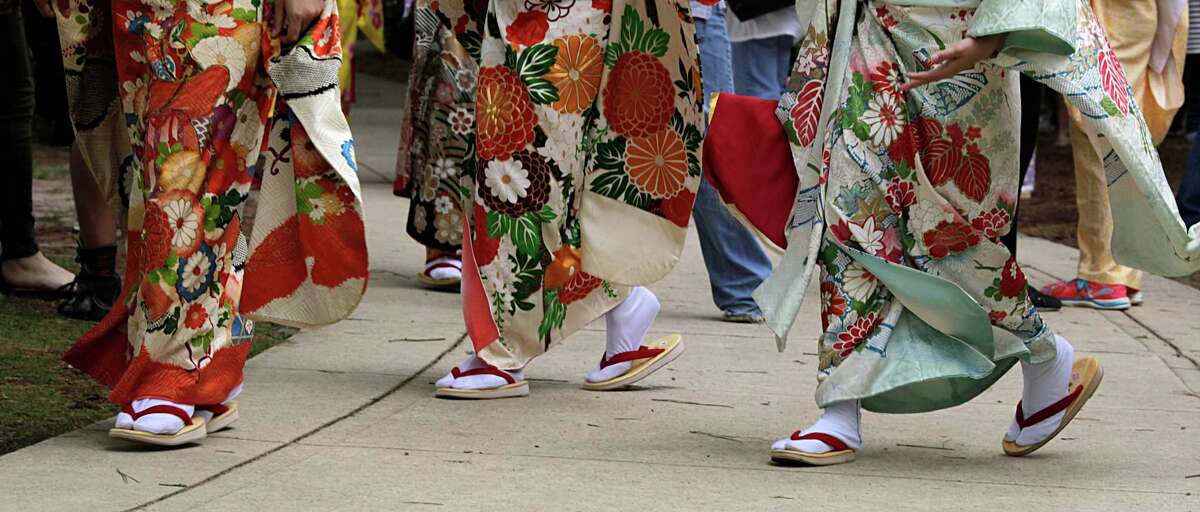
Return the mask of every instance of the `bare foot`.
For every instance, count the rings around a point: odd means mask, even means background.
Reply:
[[[28,257],[7,260],[0,263],[0,271],[5,282],[14,290],[27,291],[54,291],[73,281],[75,275],[51,261],[40,252]]]

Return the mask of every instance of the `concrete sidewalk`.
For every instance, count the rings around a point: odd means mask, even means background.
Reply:
[[[359,92],[362,105],[353,115],[367,204],[372,281],[367,298],[351,319],[319,331],[306,332],[250,361],[240,423],[198,446],[163,452],[108,440],[105,422],[0,457],[0,510],[250,510],[696,510],[933,510],[937,509],[1128,510],[1196,510],[1200,502],[1200,292],[1161,278],[1147,280],[1147,305],[1123,314],[1074,309],[1045,315],[1056,330],[1073,340],[1080,353],[1098,356],[1106,368],[1106,381],[1086,410],[1059,439],[1030,459],[1003,457],[999,444],[1020,393],[1020,372],[1012,372],[982,397],[962,407],[930,414],[899,416],[864,414],[866,448],[857,463],[820,469],[780,468],[767,463],[769,443],[814,419],[814,338],[819,329],[817,296],[809,298],[788,352],[779,355],[766,328],[722,323],[709,298],[708,284],[694,237],[678,269],[655,287],[664,307],[653,334],[683,332],[689,353],[633,391],[593,394],[579,389],[583,374],[594,365],[604,344],[599,322],[531,365],[532,397],[472,403],[434,399],[431,383],[468,354],[456,295],[418,289],[415,276],[423,264],[423,249],[402,234],[407,203],[391,197],[389,184],[400,117],[398,86],[363,78]],[[1043,240],[1023,239],[1021,258],[1036,285],[1074,273],[1075,251]]]

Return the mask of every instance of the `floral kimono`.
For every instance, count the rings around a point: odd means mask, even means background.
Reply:
[[[349,114],[351,106],[356,102],[354,46],[360,33],[378,49],[384,51],[384,39],[383,28],[384,20],[382,0],[338,0],[339,25],[341,37],[341,56],[342,60],[338,75],[341,92],[341,102],[344,113]]]
[[[463,292],[466,323],[473,342],[484,361],[504,369],[520,368],[555,342],[601,316],[624,300],[630,287],[653,282],[668,273],[679,259],[701,171],[699,159],[702,141],[701,90],[693,23],[685,0],[498,0],[489,3],[483,35],[475,106],[474,181],[469,183]]]
[[[273,4],[244,0],[65,0],[56,3],[78,139],[102,185],[128,180],[127,269],[121,298],[110,314],[80,340],[63,359],[112,388],[111,400],[122,405],[138,398],[153,397],[186,404],[219,404],[241,380],[255,318],[302,327],[329,324],[349,314],[359,301],[367,281],[366,244],[352,138],[339,106],[337,84],[340,49],[336,14],[332,2],[295,47],[282,48],[259,20],[270,19]],[[254,174],[264,173],[250,240],[244,234],[242,213]],[[114,134],[111,122],[119,122],[126,133]]]
[[[798,7],[813,12],[813,23],[801,46],[790,88],[775,110],[783,125],[777,137],[789,139],[793,165],[779,172],[798,174],[784,190],[794,205],[787,222],[759,222],[760,226],[783,226],[783,233],[767,233],[788,248],[784,259],[755,295],[782,345],[798,311],[812,270],[820,266],[821,323],[818,406],[859,399],[867,409],[883,412],[919,412],[958,405],[981,393],[1022,357],[1035,363],[1054,358],[1053,335],[1026,297],[1026,275],[998,238],[1010,230],[1017,189],[1019,98],[1017,72],[1024,73],[1058,91],[1085,114],[1094,145],[1106,164],[1116,226],[1113,244],[1119,260],[1151,271],[1177,275],[1200,269],[1200,232],[1187,233],[1178,216],[1155,150],[1122,71],[1085,0],[896,0],[844,1],[802,0]],[[964,38],[1008,34],[1000,54],[949,79],[901,92],[904,72],[922,70],[932,55]],[[772,201],[738,195],[718,184],[726,198],[744,211]],[[733,107],[717,107],[713,130],[721,129],[719,118]],[[714,168],[717,182],[737,179]]]
[[[417,2],[413,16],[416,38],[409,82],[409,95],[396,166],[395,194],[411,198],[406,232],[415,240],[427,247],[454,252],[461,248],[466,191],[473,186],[475,165],[474,156],[475,87],[477,78],[482,26],[486,5],[485,1],[469,0],[465,7],[462,0],[422,1]]]

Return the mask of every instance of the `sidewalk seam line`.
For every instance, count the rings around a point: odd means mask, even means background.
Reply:
[[[235,470],[248,465],[291,446],[295,445],[307,438],[320,432],[327,428],[359,413],[400,390],[438,363],[446,356],[458,348],[468,338],[468,333],[463,333],[458,339],[429,362],[411,375],[407,377],[391,388],[376,396],[369,399],[363,404],[342,415],[322,424],[311,430],[262,453],[224,469],[199,481],[186,487],[125,510],[129,512],[145,509],[150,506],[160,503],[172,497],[182,494],[219,478]]]

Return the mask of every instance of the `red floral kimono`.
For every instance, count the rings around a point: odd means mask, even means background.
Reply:
[[[260,20],[269,19],[274,4],[245,0],[65,0],[56,4],[78,139],[94,174],[128,207],[127,266],[122,296],[110,314],[82,338],[63,359],[112,388],[110,399],[118,404],[149,396],[188,404],[219,404],[242,380],[242,370],[256,318],[305,328],[331,323],[349,314],[359,301],[367,282],[367,256],[353,142],[339,105],[337,78],[340,51],[337,16],[332,1],[295,47],[282,48]],[[254,174],[264,174],[251,236],[246,238],[242,213]]]

